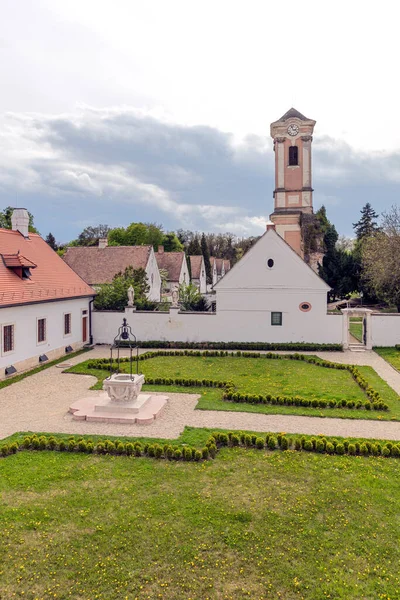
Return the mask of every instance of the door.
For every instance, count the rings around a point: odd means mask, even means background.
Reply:
[[[83,343],[87,342],[87,322],[88,318],[87,316],[83,316],[82,319],[82,339]]]

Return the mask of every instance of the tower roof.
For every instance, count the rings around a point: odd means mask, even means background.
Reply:
[[[310,120],[294,108],[292,107],[277,121],[285,121],[289,119],[290,118],[297,118],[301,120],[307,121]]]

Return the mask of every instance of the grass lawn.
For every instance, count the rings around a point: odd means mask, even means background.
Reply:
[[[393,347],[374,347],[374,351],[378,354],[388,362],[395,368],[400,371],[400,351]]]
[[[295,360],[233,357],[217,357],[161,356],[140,362],[140,370],[149,377],[183,377],[220,380],[233,380],[239,391],[251,393],[265,393],[291,395],[297,395],[307,398],[341,399],[365,401],[366,395],[355,382],[348,371],[329,369]],[[270,414],[289,414],[351,418],[378,419],[376,411],[352,410],[340,408],[328,409],[237,403],[222,400],[222,390],[210,388],[186,388],[175,386],[168,386],[168,391],[196,393],[202,395],[196,408],[200,409],[263,413]],[[400,419],[400,398],[370,367],[358,367],[360,372],[381,395],[389,407],[389,412],[379,412],[380,419]],[[101,389],[103,379],[109,375],[107,371],[89,370],[86,362],[74,366],[67,372],[91,374],[99,379],[94,389]],[[165,391],[165,386],[144,385],[144,390]],[[127,368],[126,362],[121,367]]]
[[[362,318],[360,317],[350,317],[349,328],[349,330],[352,336],[356,338],[359,342],[362,342],[363,327],[362,322]]]
[[[400,460],[252,450],[222,449],[215,460],[202,463],[169,462],[150,459],[48,452],[21,452],[0,461],[0,520],[2,535],[0,550],[0,598],[120,600],[124,599],[203,600],[279,598],[313,600],[328,598],[339,600],[397,598],[400,585],[400,519],[400,498],[398,491]]]

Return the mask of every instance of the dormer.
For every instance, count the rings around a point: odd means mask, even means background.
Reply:
[[[2,259],[4,264],[8,269],[13,271],[18,277],[25,280],[29,280],[31,276],[31,269],[37,268],[37,265],[22,255],[19,252],[15,254],[1,254]]]

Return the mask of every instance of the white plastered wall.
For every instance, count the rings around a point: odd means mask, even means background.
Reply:
[[[395,346],[396,344],[400,344],[400,314],[396,313],[392,314],[388,313],[382,313],[378,314],[372,314],[371,319],[372,346]]]
[[[75,351],[83,345],[82,334],[82,310],[88,310],[87,334],[89,337],[89,304],[90,298],[82,298],[80,299],[66,300],[18,306],[0,309],[0,328],[1,332],[0,345],[0,379],[5,378],[5,367],[13,365],[19,372],[39,365],[39,355],[46,354],[50,360],[65,354],[65,347],[70,345]],[[14,324],[14,351],[4,354],[3,341],[2,329],[5,324]],[[41,318],[46,318],[46,342],[37,344],[37,320]],[[64,336],[64,313],[71,313],[71,334]]]

